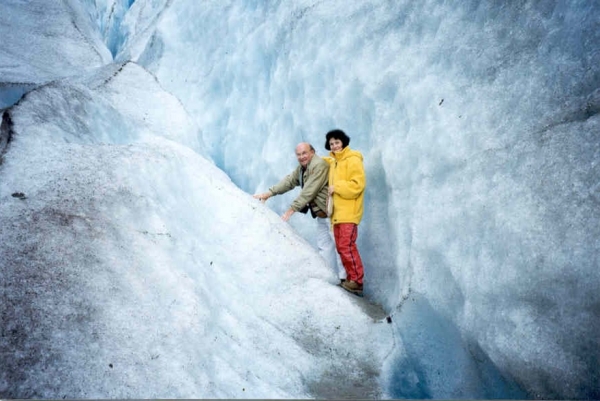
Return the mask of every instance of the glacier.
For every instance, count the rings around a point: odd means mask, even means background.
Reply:
[[[0,212],[1,350],[0,396],[10,398],[489,398],[594,399],[600,397],[600,265],[600,4],[592,1],[526,0],[510,4],[490,1],[297,1],[293,2],[158,0],[63,0],[55,2],[5,0],[0,6],[0,110]],[[295,194],[274,197],[266,206],[252,199],[294,168],[294,145],[307,140],[324,156],[324,135],[331,128],[343,128],[364,156],[367,176],[366,205],[358,243],[365,265],[365,299],[343,293],[315,249],[312,219],[295,215],[288,225],[279,218]]]

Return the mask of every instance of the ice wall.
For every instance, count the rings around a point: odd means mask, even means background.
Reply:
[[[271,211],[235,186],[227,176],[203,156],[196,127],[177,99],[164,91],[154,77],[135,63],[109,65],[92,74],[59,80],[31,91],[19,103],[3,113],[3,130],[10,129],[12,138],[0,161],[0,361],[0,397],[12,398],[90,399],[119,398],[323,398],[332,395],[357,398],[377,398],[383,396],[378,374],[393,346],[392,328],[383,317],[363,313],[356,297],[331,284],[337,281],[313,248]]]
[[[65,243],[91,233],[80,202],[98,197],[85,183],[116,189],[113,170],[119,162],[129,166],[117,176],[127,184],[122,203],[100,199],[92,211],[109,210],[100,219],[115,236],[79,246],[79,252],[56,253],[56,239],[42,245],[35,275],[12,275],[27,285],[49,277],[44,268],[50,262],[58,266],[70,257],[73,263],[27,291],[5,285],[2,289],[21,305],[42,300],[15,322],[45,323],[24,340],[14,331],[7,349],[19,344],[29,346],[24,365],[13,360],[11,367],[38,366],[46,389],[56,389],[45,366],[72,366],[100,356],[67,351],[73,339],[108,333],[115,341],[93,342],[103,351],[124,338],[128,313],[135,314],[145,353],[130,356],[137,343],[128,337],[115,354],[131,367],[126,375],[116,373],[114,363],[94,367],[94,376],[69,378],[72,389],[93,378],[97,397],[135,384],[131,393],[110,393],[116,396],[155,396],[168,385],[168,396],[193,394],[198,387],[215,396],[297,396],[306,394],[306,378],[321,395],[337,381],[320,381],[317,373],[344,366],[325,345],[335,331],[308,310],[281,311],[275,318],[295,320],[291,332],[313,326],[291,352],[311,360],[299,370],[284,364],[278,374],[257,377],[244,370],[245,362],[266,355],[252,370],[268,367],[269,344],[288,344],[289,338],[277,331],[266,340],[254,332],[241,301],[230,305],[229,313],[211,317],[223,335],[209,364],[187,377],[189,357],[198,351],[178,348],[173,338],[186,338],[187,323],[205,303],[177,305],[181,326],[174,332],[166,326],[155,328],[147,317],[180,288],[165,281],[158,264],[148,265],[160,297],[147,297],[139,284],[139,298],[111,286],[114,279],[125,289],[149,271],[137,268],[125,278],[101,259],[104,269],[82,278],[77,264],[96,263],[96,251],[104,258],[131,257],[119,247],[118,235],[142,244],[162,261],[175,257],[158,221],[133,215],[137,231],[120,233],[111,212],[128,210],[131,198],[178,206],[202,203],[192,197],[179,202],[168,195],[171,189],[181,190],[180,174],[190,181],[199,177],[188,169],[207,167],[192,154],[164,145],[184,131],[183,145],[198,152],[202,148],[246,192],[262,191],[294,167],[293,148],[298,141],[310,140],[321,153],[324,133],[333,126],[345,129],[365,156],[368,177],[367,208],[358,239],[367,267],[367,291],[392,313],[396,347],[383,366],[383,389],[390,397],[429,398],[599,398],[598,275],[599,179],[599,4],[588,1],[523,1],[512,5],[481,1],[366,1],[354,4],[339,0],[266,3],[250,1],[203,2],[179,0],[24,2],[2,1],[1,108],[13,104],[24,93],[51,79],[82,73],[112,60],[135,60],[155,74],[159,85],[176,96],[176,101],[144,90],[156,83],[144,73],[120,83],[135,88],[107,101],[94,98],[113,66],[84,82],[52,85],[25,101],[21,131],[76,145],[36,147],[35,135],[27,137],[32,148],[22,147],[20,163],[2,183],[2,245],[18,268],[21,254],[34,248],[37,238],[50,238],[61,228]],[[63,291],[66,278],[77,284],[103,279],[90,293],[102,299],[112,289],[122,302],[102,304],[119,319],[86,321],[87,304],[75,293],[48,303],[47,291]],[[14,185],[24,182],[45,202],[24,221],[18,210],[27,200],[12,197]],[[233,378],[236,384],[255,383],[254,393],[231,393],[219,386]],[[179,236],[200,238],[204,234],[177,220],[170,223]],[[236,344],[257,344],[259,350],[236,362]],[[229,285],[230,274],[215,268],[219,283],[196,281],[213,289]],[[295,218],[291,224],[309,240],[313,227],[307,219]],[[151,170],[165,192],[147,186],[138,172]],[[359,367],[373,380],[381,355]],[[291,198],[283,196],[269,202],[272,209],[281,213]],[[162,354],[155,349],[167,349],[172,361],[155,369]],[[138,310],[119,310],[118,305],[134,303],[150,299]],[[70,335],[48,336],[57,320]],[[133,107],[139,99],[156,99],[150,110]],[[211,262],[193,251],[188,266]],[[339,298],[318,285],[313,293],[327,296],[327,303]],[[202,139],[187,124],[186,109],[202,132]],[[80,186],[56,187],[64,175]],[[316,346],[323,352],[319,359],[304,352]],[[145,209],[167,221],[159,206]],[[45,229],[30,236],[32,220]],[[90,141],[112,142],[90,151]],[[61,135],[82,129],[95,135]],[[235,202],[243,217],[249,205]],[[27,379],[2,376],[3,383]],[[222,264],[240,267],[221,255]],[[127,141],[149,141],[147,148]],[[147,387],[148,378],[165,378]],[[56,174],[44,182],[49,166]],[[0,146],[6,146],[7,138],[2,130]],[[46,131],[37,127],[50,118]],[[322,280],[317,266],[309,270]],[[79,309],[68,309],[70,299]]]
[[[82,8],[78,1],[36,2],[24,2],[16,0],[7,0],[2,2],[0,16],[0,35],[2,42],[0,57],[2,61],[0,80],[0,109],[10,106],[18,101],[21,96],[35,87],[50,80],[79,73],[102,66],[111,60],[110,54],[104,45],[91,20],[79,12]]]
[[[92,23],[97,27],[97,32],[102,36],[103,41],[113,57],[117,55],[118,51],[122,48],[127,36],[123,32],[123,21],[130,8],[130,6],[133,0],[84,0],[83,3]]]
[[[332,0],[264,3],[250,1],[210,2],[176,1],[168,8],[140,62],[154,72],[162,84],[177,96],[198,122],[211,157],[247,192],[262,191],[294,167],[293,146],[300,141],[311,141],[322,154],[324,133],[334,127],[345,129],[352,139],[351,145],[365,154],[368,182],[366,211],[358,242],[366,262],[366,283],[369,294],[400,315],[415,298],[428,300],[411,306],[450,322],[461,333],[457,338],[480,350],[503,374],[516,380],[530,397],[599,397],[599,283],[598,263],[600,224],[600,155],[599,120],[600,100],[599,3],[587,1],[525,1],[512,4],[486,1],[368,1],[353,3]],[[428,366],[445,355],[441,352],[414,356]],[[310,224],[297,218],[292,224],[309,238]],[[282,212],[290,198],[282,197],[271,202],[272,209]],[[434,374],[415,370],[411,374],[422,384]],[[401,379],[392,372],[390,383]]]

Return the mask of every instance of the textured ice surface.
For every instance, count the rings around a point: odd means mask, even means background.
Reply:
[[[352,139],[350,145],[364,153],[368,181],[364,222],[360,225],[359,244],[366,263],[367,291],[392,311],[413,293],[425,298],[433,313],[461,332],[462,340],[475,345],[507,376],[513,378],[533,397],[598,397],[599,318],[600,184],[600,55],[599,4],[585,1],[522,2],[512,5],[488,2],[384,2],[306,1],[273,5],[235,1],[228,4],[175,2],[159,25],[154,42],[161,43],[160,61],[144,62],[183,103],[203,130],[209,153],[240,187],[250,192],[264,190],[293,165],[293,145],[307,139],[322,153],[324,134],[333,127],[344,128]],[[414,355],[427,367],[445,359],[445,352]],[[448,383],[447,393],[435,391],[421,380],[422,395],[459,396]],[[290,200],[281,198],[272,201],[273,210],[283,211]],[[294,221],[300,232],[311,233],[302,218]],[[394,387],[394,396],[407,396],[401,386]],[[471,386],[475,397],[484,396]]]
[[[345,371],[336,347],[358,347],[356,384],[379,375],[381,396],[417,398],[599,398],[599,352],[600,148],[600,4],[588,1],[527,1],[513,4],[473,1],[304,1],[269,3],[249,1],[107,1],[62,2],[50,10],[64,34],[52,35],[35,24],[40,2],[3,2],[2,6],[27,24],[28,35],[14,35],[20,29],[8,17],[0,27],[10,38],[0,55],[2,105],[9,105],[36,84],[70,74],[78,77],[39,89],[10,111],[16,131],[0,166],[3,254],[11,255],[2,274],[14,277],[2,292],[20,300],[3,313],[3,333],[42,321],[49,328],[63,317],[62,326],[34,334],[5,348],[31,356],[23,366],[52,366],[67,372],[89,369],[97,396],[174,397],[181,395],[242,397],[328,395]],[[368,182],[364,220],[359,229],[359,244],[366,266],[366,291],[393,316],[394,351],[389,353],[389,338],[370,343],[359,337],[345,344],[325,322],[335,317],[370,336],[382,335],[378,328],[371,330],[345,317],[361,310],[318,282],[332,279],[309,246],[315,228],[310,219],[294,216],[290,227],[277,219],[294,195],[276,197],[265,207],[246,201],[246,194],[265,190],[295,166],[294,147],[298,141],[311,141],[322,155],[324,135],[331,128],[343,128],[352,139],[351,146],[364,154]],[[269,274],[260,275],[261,285],[275,290],[277,310],[265,313],[260,302],[239,294],[251,286],[261,268],[255,248],[268,253]],[[66,266],[51,276],[64,300],[42,284],[45,303],[30,302],[23,288],[46,280],[40,267],[49,261]],[[82,68],[108,63],[111,51],[120,64],[131,59],[155,75],[156,81],[132,63],[109,66],[91,75]],[[268,342],[298,358],[268,370],[275,356],[265,348]],[[48,331],[61,338],[100,338],[69,353]],[[25,389],[36,388],[26,369],[5,383]],[[290,323],[300,340],[278,323],[260,324],[264,314]],[[33,394],[62,397],[57,385],[40,385]],[[126,374],[116,377],[115,357],[129,364]],[[195,365],[197,352],[209,355],[210,364]],[[35,274],[22,269],[37,258],[42,255]],[[120,340],[108,369],[111,338]],[[72,26],[84,27],[81,41],[73,40]],[[142,341],[146,356],[127,353]],[[239,190],[203,156],[207,156],[230,177]],[[96,368],[93,350],[107,355]],[[25,321],[12,319],[28,304]],[[151,311],[165,317],[164,325],[149,317]],[[64,373],[70,384],[81,380],[76,374]],[[217,347],[206,342],[219,330]],[[213,222],[208,233],[200,228],[206,219]],[[301,287],[307,273],[311,278],[308,291]],[[169,363],[162,356],[155,348],[168,349]],[[179,308],[178,325],[168,308]],[[80,266],[98,266],[86,275]],[[44,315],[55,301],[63,305]],[[41,50],[62,56],[40,57]],[[69,316],[67,304],[79,305]],[[23,191],[27,199],[10,196]],[[108,47],[98,51],[100,38]]]
[[[0,393],[11,398],[269,398],[323,397],[337,381],[350,396],[372,398],[382,394],[378,380],[384,356],[394,347],[391,326],[374,322],[344,291],[332,284],[336,281],[313,248],[274,213],[232,184],[228,176],[202,156],[196,130],[183,108],[141,67],[128,63],[73,82],[68,79],[36,90],[11,110],[12,139],[2,165],[0,249],[2,253],[2,327]],[[350,378],[341,373],[350,368]]]

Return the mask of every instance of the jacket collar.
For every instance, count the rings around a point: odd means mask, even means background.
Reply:
[[[351,153],[352,152],[349,146],[344,147],[341,151],[336,153],[332,151],[330,153],[331,157],[332,157],[336,160],[341,160],[349,156]]]

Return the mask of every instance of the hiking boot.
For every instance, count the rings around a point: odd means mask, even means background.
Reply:
[[[342,287],[347,290],[352,292],[361,291],[363,290],[363,285],[351,280],[347,280],[342,283]]]
[[[340,279],[340,285],[342,285],[346,280],[347,279],[344,278]]]

